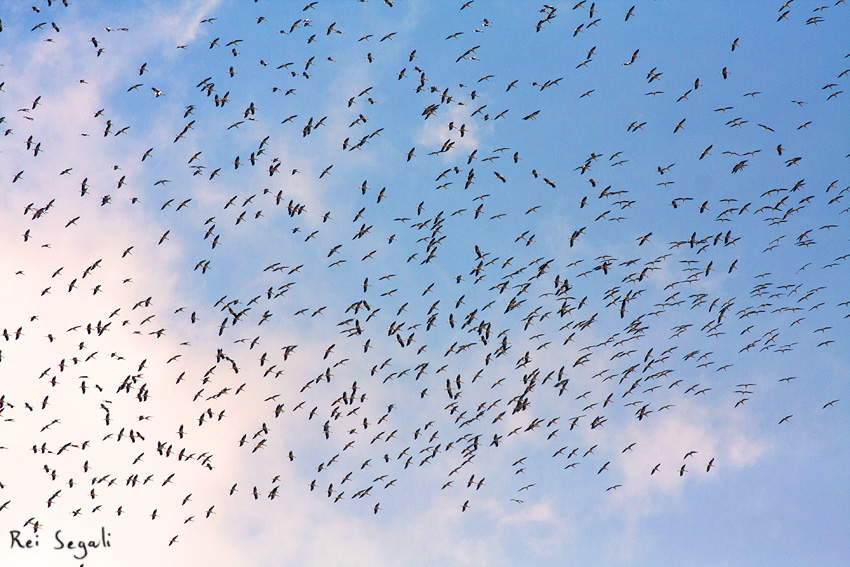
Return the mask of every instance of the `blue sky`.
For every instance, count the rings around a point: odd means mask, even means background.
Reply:
[[[850,64],[847,5],[687,2],[591,3],[356,1],[291,3],[203,0],[127,3],[41,1],[0,6],[2,302],[0,382],[3,467],[0,472],[1,557],[17,565],[189,564],[272,565],[495,565],[524,564],[845,565],[848,561],[848,321],[848,121],[845,100]],[[105,528],[111,542],[77,561],[54,537],[95,540]],[[42,543],[24,550],[10,542],[12,530]]]

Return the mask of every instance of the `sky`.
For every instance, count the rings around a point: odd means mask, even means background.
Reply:
[[[14,565],[429,565],[846,565],[850,560],[850,384],[849,201],[850,12],[844,2],[586,2],[181,0],[128,2],[38,0],[0,3],[0,473],[0,563]]]

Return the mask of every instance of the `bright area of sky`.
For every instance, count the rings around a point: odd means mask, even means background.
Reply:
[[[392,0],[295,2],[199,0],[129,2],[38,0],[0,5],[0,329],[0,565],[624,565],[850,565],[850,435],[848,243],[850,13],[844,4],[741,2],[564,3]],[[70,549],[58,541],[97,542]]]

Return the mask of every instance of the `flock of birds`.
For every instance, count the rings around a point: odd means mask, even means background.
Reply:
[[[40,530],[46,514],[179,517],[171,546],[190,522],[206,520],[223,507],[220,500],[193,503],[191,490],[128,507],[124,494],[232,472],[214,448],[226,445],[231,459],[292,471],[272,478],[229,478],[220,499],[273,500],[296,488],[338,502],[362,503],[373,514],[392,507],[403,489],[454,495],[459,511],[475,510],[477,498],[495,484],[518,506],[555,477],[535,471],[544,460],[564,474],[591,473],[583,481],[605,493],[618,491],[630,453],[653,450],[633,442],[617,448],[601,432],[650,424],[685,404],[723,404],[743,413],[768,385],[752,369],[782,356],[830,356],[842,341],[850,300],[827,282],[842,279],[848,261],[846,182],[807,168],[807,131],[818,126],[806,111],[844,113],[848,61],[837,61],[813,92],[823,100],[788,100],[781,124],[767,124],[737,108],[766,96],[734,82],[751,38],[722,37],[724,65],[684,84],[639,44],[618,56],[622,83],[646,90],[639,104],[674,107],[678,117],[666,122],[643,113],[573,164],[562,160],[564,141],[543,129],[558,105],[590,105],[607,94],[584,75],[608,48],[593,36],[604,25],[627,33],[648,11],[579,1],[572,10],[537,4],[516,22],[488,13],[489,3],[471,0],[444,8],[477,23],[413,47],[402,29],[349,29],[329,1],[286,7],[257,2],[258,15],[231,30],[226,6],[198,22],[193,40],[169,48],[181,71],[168,76],[152,59],[114,73],[121,85],[108,98],[85,100],[96,77],[75,77],[83,105],[99,105],[73,134],[81,144],[108,142],[114,151],[95,172],[84,159],[45,173],[43,162],[60,163],[67,148],[43,137],[46,110],[64,103],[48,90],[10,101],[14,78],[0,84],[4,197],[22,226],[2,247],[22,251],[20,266],[3,261],[2,286],[18,289],[19,320],[2,313],[0,348],[0,408],[4,461],[14,452],[38,465],[46,491],[34,510],[18,504],[25,489],[0,478],[0,516],[20,515],[22,528]],[[73,42],[85,36],[85,68],[97,69],[135,39],[131,22],[84,35],[73,22],[77,2],[47,0],[24,17],[0,19],[0,41],[18,26],[45,43],[58,43],[73,25]],[[486,42],[495,29],[511,27],[526,41],[553,33],[565,51],[548,64],[563,74],[526,80],[528,72],[496,66]],[[99,234],[94,221],[113,209],[135,220],[133,242],[98,242],[107,254],[82,261],[49,250],[75,231]],[[137,257],[152,258],[171,247],[186,304],[165,305],[124,269]],[[722,458],[693,448],[675,462],[657,462],[647,476],[711,474]],[[844,2],[802,16],[790,0],[777,11],[777,25],[818,27]],[[49,310],[79,302],[92,307],[65,328]],[[657,163],[637,163],[632,139],[651,134]],[[709,162],[718,188],[709,194],[686,189]],[[802,366],[768,380],[789,389],[804,381]],[[667,157],[683,135],[700,149],[672,162]],[[374,0],[367,4],[390,19],[406,2]],[[71,403],[87,420],[68,428],[63,403]],[[785,181],[776,186],[746,175],[757,167]],[[686,107],[703,96],[715,107],[702,117]],[[322,83],[341,63],[348,60],[349,77]],[[541,157],[531,139],[544,135],[553,155]],[[705,138],[690,125],[700,120],[718,124]],[[830,391],[816,409],[826,411],[841,403]],[[779,409],[774,422],[786,427],[798,417]],[[265,43],[276,45],[259,60],[247,58]],[[164,133],[145,127],[165,115]],[[765,143],[744,148],[754,131]],[[412,479],[440,478],[430,489]],[[301,486],[285,487],[285,478],[304,478]],[[379,88],[362,82],[380,74]],[[775,254],[797,264],[778,266]]]

